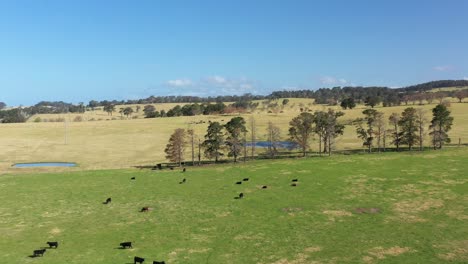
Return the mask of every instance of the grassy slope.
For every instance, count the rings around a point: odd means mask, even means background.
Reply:
[[[15,263],[130,263],[134,254],[153,260],[163,259],[171,263],[348,263],[466,263],[468,259],[468,181],[466,177],[468,148],[435,151],[416,153],[341,156],[292,160],[264,161],[227,166],[215,166],[191,169],[183,175],[180,171],[155,172],[131,170],[87,171],[67,173],[8,175],[0,176],[0,249],[0,259]],[[48,251],[43,258],[34,259],[27,257],[35,249],[45,245],[48,240],[58,240],[61,244],[60,249]],[[358,214],[353,211],[358,207],[379,208],[380,214]],[[118,243],[127,240],[134,241],[134,250],[117,250]],[[233,183],[243,177],[250,177],[251,181],[240,186]],[[299,187],[289,186],[291,178],[299,178]],[[137,212],[144,205],[155,209],[147,213]],[[242,200],[232,199],[241,191],[247,196]],[[114,200],[110,205],[100,204],[109,196]],[[183,176],[189,180],[184,186],[177,183]],[[270,186],[267,190],[258,189],[263,184]],[[130,181],[131,176],[137,176],[135,183]]]
[[[65,127],[63,123],[43,123],[1,124],[0,129],[0,145],[2,149],[0,153],[0,172],[14,172],[10,167],[15,162],[66,161],[79,163],[82,169],[127,168],[136,165],[146,165],[165,161],[164,154],[164,148],[171,133],[177,128],[194,128],[202,140],[209,120],[225,123],[233,116],[196,116],[194,117],[184,117],[106,121],[84,122],[69,122],[68,127],[68,145],[64,144]],[[257,136],[260,140],[265,138],[267,122],[272,121],[281,128],[283,138],[287,138],[288,123],[291,119],[299,114],[299,104],[302,103],[313,110],[326,110],[327,107],[320,105],[312,105],[311,100],[297,99],[292,99],[283,112],[277,115],[260,112],[253,114],[256,120],[257,128]],[[468,142],[468,104],[452,103],[451,110],[455,119],[453,128],[449,133],[455,143],[460,137],[464,143]],[[337,149],[353,149],[361,147],[361,142],[357,139],[354,126],[347,126],[344,135],[336,141]],[[344,120],[351,120],[360,116],[364,108],[360,105],[357,109],[345,110]],[[388,116],[393,112],[401,113],[406,106],[376,108]],[[429,120],[431,115],[430,111],[435,105],[422,105],[428,112]],[[312,150],[317,150],[318,142],[312,142]],[[190,124],[203,119],[207,123],[199,124]],[[253,115],[243,115],[247,120]],[[431,142],[427,139],[427,144]]]

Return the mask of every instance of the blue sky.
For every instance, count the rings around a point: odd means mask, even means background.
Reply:
[[[273,90],[292,89],[315,89],[322,87],[353,85],[380,85],[396,87],[441,79],[468,79],[468,1],[461,0],[443,1],[299,1],[291,0],[221,1],[186,0],[154,1],[84,0],[76,1],[13,0],[0,2],[0,100],[10,105],[30,105],[42,100],[61,100],[71,102],[87,102],[92,99],[132,99],[156,95],[196,95],[203,96],[246,93],[267,94]]]

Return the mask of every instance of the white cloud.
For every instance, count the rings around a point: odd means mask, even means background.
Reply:
[[[206,78],[207,82],[211,82],[209,83],[215,84],[222,85],[227,83],[228,82],[226,78],[225,77],[214,75],[216,76],[210,76]]]
[[[463,77],[463,80],[467,80],[468,82],[468,77]]]
[[[454,68],[450,65],[441,65],[433,67],[433,70],[438,71],[444,72],[446,71],[450,71]]]
[[[350,85],[350,84],[346,79],[342,78],[337,78],[329,76],[324,76],[320,78],[320,80],[321,84],[326,85]]]
[[[185,87],[193,85],[193,82],[191,80],[187,79],[177,79],[175,80],[171,80],[167,81],[167,85],[171,86],[172,87]]]

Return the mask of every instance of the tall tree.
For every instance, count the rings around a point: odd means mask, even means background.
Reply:
[[[195,150],[194,146],[195,142],[195,133],[193,129],[188,129],[187,132],[191,146],[191,150],[192,166],[196,165],[194,164],[195,158]]]
[[[218,122],[211,122],[208,127],[204,142],[203,141],[202,145],[205,150],[204,153],[207,158],[212,159],[214,158],[216,163],[223,154],[221,151],[222,146],[224,143],[223,126]]]
[[[378,111],[375,117],[377,119],[375,120],[376,128],[377,144],[378,152],[382,151],[381,150],[383,140],[384,141],[386,125],[384,113]]]
[[[447,108],[446,106],[439,104],[432,110],[433,116],[430,127],[431,130],[430,135],[432,136],[434,149],[438,148],[441,149],[444,143],[450,143],[451,140],[447,133],[450,130],[453,123],[453,117],[450,116],[451,112]]]
[[[428,121],[426,117],[426,110],[425,110],[422,108],[418,108],[416,111],[416,123],[418,127],[419,133],[419,141],[418,139],[419,145],[419,150],[421,151],[423,150],[424,134],[426,124]]]
[[[468,90],[460,90],[455,93],[455,97],[459,100],[459,103],[462,103],[463,99],[467,97],[468,95]]]
[[[316,111],[314,114],[314,120],[313,118],[314,126],[314,133],[318,135],[319,143],[319,153],[321,156],[322,152],[322,142],[324,146],[323,151],[324,152],[328,151],[327,150],[327,143],[326,139],[327,131],[327,113],[323,111]]]
[[[356,127],[356,131],[358,135],[358,137],[362,139],[364,144],[362,145],[367,146],[369,154],[372,150],[372,148],[375,137],[376,132],[375,131],[376,122],[376,118],[379,112],[377,110],[373,109],[367,109],[362,112],[364,114],[364,118],[360,118],[355,121]]]
[[[226,145],[229,149],[228,156],[230,157],[234,157],[234,162],[237,162],[237,158],[241,153],[244,140],[242,137],[247,131],[244,118],[240,117],[233,117],[229,122],[225,124],[225,128],[227,132],[226,136]]]
[[[328,153],[330,157],[332,149],[332,144],[334,141],[334,139],[340,135],[343,135],[345,125],[338,123],[338,118],[344,115],[344,113],[340,111],[336,111],[336,113],[333,109],[329,109],[327,113],[326,114],[326,123],[325,136],[325,140],[328,144]]]
[[[253,159],[255,155],[256,143],[256,124],[255,119],[252,115],[249,120],[249,125],[251,144],[251,159]]]
[[[273,122],[269,121],[267,127],[267,137],[268,145],[267,154],[271,157],[275,157],[278,152],[279,143],[281,135],[281,132],[279,127],[274,125]]]
[[[309,150],[309,144],[310,138],[314,131],[313,129],[314,117],[311,113],[304,112],[290,121],[289,135],[290,135],[292,141],[296,142],[300,146],[302,150],[303,155],[305,158],[308,148]]]
[[[419,129],[418,128],[416,112],[416,108],[410,107],[405,109],[402,113],[399,123],[401,130],[401,143],[404,144],[408,145],[409,150],[412,150],[413,146],[418,143],[419,139],[417,133]]]
[[[396,113],[392,113],[389,118],[390,126],[391,124],[392,128],[390,131],[392,139],[392,145],[393,143],[396,147],[396,150],[399,151],[399,147],[401,143],[401,134],[399,130],[399,127],[400,115]]]
[[[153,118],[157,116],[156,111],[156,110],[155,106],[151,105],[145,105],[143,109],[143,111],[146,119],[147,118]]]
[[[180,167],[184,159],[184,152],[186,143],[185,136],[186,138],[186,133],[184,129],[179,128],[174,131],[169,140],[169,142],[166,146],[165,153],[166,153],[166,157],[169,161],[177,163],[178,163]]]

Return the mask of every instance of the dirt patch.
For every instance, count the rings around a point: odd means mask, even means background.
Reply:
[[[446,252],[436,255],[440,258],[447,261],[459,261],[468,262],[468,240],[463,240],[461,241],[452,241],[452,242],[440,245],[436,245],[434,246],[435,248],[444,250]]]
[[[359,214],[376,214],[381,213],[381,209],[379,208],[356,208],[354,211]]]
[[[322,250],[322,248],[318,246],[312,246],[314,247],[309,247],[304,249],[305,252],[314,253],[314,252],[318,252]]]
[[[326,210],[322,212],[323,214],[327,215],[329,220],[333,222],[334,222],[338,219],[340,221],[339,219],[345,217],[352,216],[352,213],[347,211],[341,210]]]
[[[53,235],[54,235],[58,234],[62,232],[61,229],[60,229],[56,227],[57,228],[54,228],[50,231],[48,232]]]
[[[412,252],[416,252],[408,247],[403,247],[395,246],[389,248],[377,247],[373,248],[368,251],[368,256],[365,256],[362,258],[363,262],[368,263],[374,263],[375,260],[381,260],[390,257],[398,256],[405,253]]]
[[[208,248],[204,248],[202,249],[189,249],[188,252],[189,254],[198,253],[205,253],[209,251],[210,250],[212,250]]]
[[[413,200],[409,200],[398,202],[393,205],[393,209],[398,215],[398,217],[406,222],[425,222],[426,220],[418,216],[417,214],[428,210],[443,207],[444,203],[442,199],[433,199],[429,198],[427,199]]]

